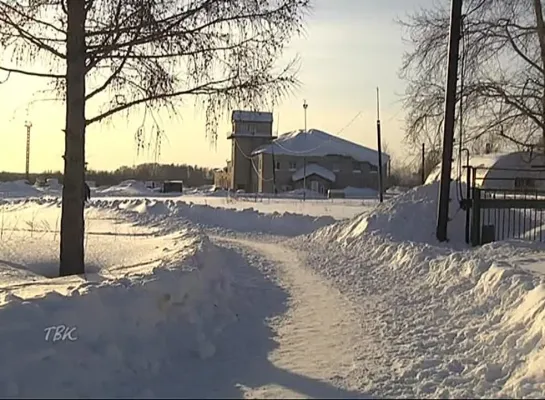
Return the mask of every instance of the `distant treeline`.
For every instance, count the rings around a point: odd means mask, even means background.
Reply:
[[[86,174],[86,180],[96,182],[96,186],[111,185],[115,185],[121,183],[122,181],[132,179],[142,181],[182,180],[185,187],[192,187],[213,184],[213,169],[205,168],[183,164],[179,165],[171,164],[159,164],[147,163],[132,167],[123,166],[114,171],[106,171],[88,170]],[[57,179],[62,183],[63,174],[59,171],[47,171],[37,174],[30,174],[30,180],[32,184],[38,179]],[[18,173],[0,172],[0,181],[8,181],[21,180],[25,179],[25,173]]]

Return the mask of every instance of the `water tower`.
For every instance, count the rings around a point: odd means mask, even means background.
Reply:
[[[255,165],[252,167],[251,153],[260,146],[270,143],[275,138],[273,135],[273,114],[269,112],[237,111],[233,111],[232,116],[232,131],[228,133],[228,137],[232,142],[231,165],[231,177],[230,188],[233,190],[243,190],[246,192],[253,192],[257,191],[257,180],[252,178],[255,174]]]

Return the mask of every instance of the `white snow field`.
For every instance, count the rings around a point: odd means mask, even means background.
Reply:
[[[191,196],[96,195],[86,209],[86,276],[56,279],[60,203],[58,196],[36,194],[5,196],[0,202],[0,302],[0,340],[7,344],[0,351],[0,397],[303,398],[541,398],[545,392],[545,245],[521,241],[499,242],[471,250],[462,242],[464,213],[452,206],[449,244],[434,241],[437,183],[404,192],[378,206],[359,202],[360,215],[334,216],[317,204],[309,214],[285,212],[289,199],[270,203],[269,211],[231,209],[221,204],[189,204]],[[43,330],[60,325],[67,326],[73,336],[50,333]]]
[[[363,209],[371,209],[377,205],[377,192],[369,189],[361,189],[349,188],[345,190],[347,198],[343,199],[327,199],[315,192],[307,191],[307,198],[303,202],[303,194],[300,190],[289,193],[283,193],[276,196],[270,195],[254,195],[250,194],[236,195],[230,195],[225,191],[214,192],[212,186],[201,188],[191,188],[185,189],[183,195],[178,193],[163,193],[147,188],[144,182],[128,180],[114,186],[91,188],[91,199],[125,200],[129,198],[142,198],[158,200],[170,199],[191,204],[207,205],[211,207],[239,210],[254,210],[258,212],[267,214],[276,213],[287,213],[309,215],[317,217],[326,216],[341,220],[359,215]],[[39,187],[31,186],[21,181],[13,182],[0,182],[0,199],[19,198],[61,197],[62,185],[56,185],[52,187]],[[390,197],[398,194],[397,188],[392,188],[385,196]]]

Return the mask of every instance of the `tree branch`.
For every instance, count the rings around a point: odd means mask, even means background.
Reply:
[[[31,16],[28,14],[26,14],[14,7],[10,5],[3,0],[0,4],[1,7],[5,7],[22,18],[34,23],[50,28],[66,37],[66,32],[63,30],[57,27],[53,24]]]
[[[137,99],[131,101],[108,110],[86,121],[87,126],[100,121],[113,115],[138,105],[158,100],[164,100],[185,95],[200,95],[215,92],[222,90],[228,90],[215,88],[213,86],[231,81],[231,79],[227,78],[218,81],[206,83],[194,88],[177,91],[173,93],[168,93]]]
[[[9,73],[14,73],[29,76],[30,76],[55,79],[65,79],[65,76],[63,75],[54,74],[50,73],[45,73],[30,71],[19,69],[12,68],[8,68],[0,66],[0,70],[5,71]]]
[[[47,51],[58,58],[65,59],[65,55],[61,53],[57,50],[51,46],[47,44],[41,39],[32,34],[27,30],[23,29],[18,23],[13,21],[9,18],[7,14],[0,13],[0,23],[4,23],[17,31],[19,37],[40,49]]]
[[[11,75],[11,72],[8,71],[8,73],[5,79],[1,81],[0,80],[0,84],[2,84],[6,83],[9,79]]]

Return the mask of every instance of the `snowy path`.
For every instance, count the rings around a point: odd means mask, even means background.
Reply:
[[[294,398],[369,397],[358,391],[350,391],[350,389],[361,387],[366,378],[354,373],[355,364],[360,372],[363,359],[367,369],[376,371],[380,368],[372,361],[381,359],[377,355],[369,354],[381,347],[372,342],[361,320],[361,311],[357,309],[335,289],[331,287],[321,278],[313,273],[305,264],[304,255],[274,243],[266,243],[253,240],[215,237],[219,245],[228,246],[246,254],[250,252],[261,257],[261,261],[256,262],[255,256],[250,264],[276,280],[277,285],[288,293],[288,309],[284,314],[271,321],[270,325],[275,334],[279,346],[268,355],[269,360],[279,371],[286,371],[280,382],[277,375],[261,377],[266,381],[270,378],[271,382],[257,387],[241,387],[246,398]],[[269,269],[263,265],[270,263]],[[251,259],[247,254],[245,259]]]

